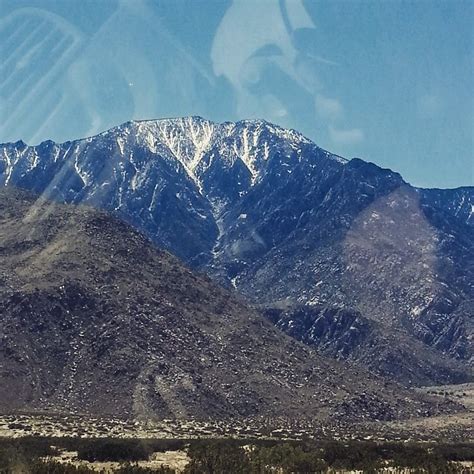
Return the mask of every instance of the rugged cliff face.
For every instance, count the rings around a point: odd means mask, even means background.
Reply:
[[[63,144],[48,142],[31,148],[20,142],[0,146],[0,182],[30,189],[56,201],[72,203],[86,203],[115,213],[193,267],[207,273],[221,283],[234,287],[253,302],[271,305],[282,300],[295,304],[323,304],[359,311],[363,317],[380,325],[383,331],[401,330],[405,335],[455,359],[468,362],[472,359],[474,255],[474,189],[430,190],[412,188],[396,173],[358,159],[346,160],[323,150],[298,133],[261,121],[216,124],[197,117],[127,123],[94,137]],[[432,383],[447,380],[432,373]],[[453,381],[458,379],[457,368],[452,374]]]

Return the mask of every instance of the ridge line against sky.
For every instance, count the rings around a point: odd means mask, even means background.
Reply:
[[[133,0],[112,0],[71,2],[66,0],[3,0],[0,9],[0,30],[2,73],[0,88],[0,142],[22,140],[33,145],[49,138],[60,142],[92,135],[129,120],[156,117],[199,115],[218,122],[258,118],[299,131],[325,149],[347,158],[356,156],[397,171],[415,186],[449,188],[474,184],[474,33],[474,2],[468,0],[423,2],[411,1],[378,2],[372,1],[340,2],[292,0]]]
[[[347,163],[352,159],[358,159],[370,164],[374,164],[384,170],[399,174],[405,183],[412,187],[417,189],[452,190],[466,188],[474,188],[474,185],[466,185],[447,187],[429,187],[417,186],[412,183],[401,174],[399,170],[381,166],[381,165],[369,160],[359,157],[348,158],[321,147],[315,142],[299,132],[298,130],[282,127],[279,125],[264,119],[240,119],[236,122],[232,122],[228,121],[220,122],[213,121],[201,116],[182,116],[180,117],[166,117],[156,118],[134,119],[122,123],[100,131],[91,135],[61,142],[51,142],[58,146],[64,146],[76,142],[80,142],[95,139],[121,128],[125,125],[132,123],[161,122],[165,121],[184,120],[192,118],[198,118],[204,121],[218,126],[226,124],[238,124],[244,122],[265,122],[271,126],[298,133],[305,139],[310,141],[314,146],[338,159],[342,159]],[[48,139],[36,144],[26,143],[22,140],[12,142],[0,143],[0,145],[15,145],[18,141],[29,147],[37,147],[52,140]]]

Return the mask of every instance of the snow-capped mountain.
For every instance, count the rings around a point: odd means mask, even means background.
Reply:
[[[297,132],[283,129],[263,121],[216,124],[198,117],[178,119],[129,122],[94,137],[58,144],[48,141],[32,148],[21,142],[1,146],[0,161],[0,183],[27,188],[62,201],[76,203],[83,202],[117,212],[150,235],[152,239],[187,261],[209,261],[219,233],[220,219],[231,204],[240,199],[262,179],[274,155],[278,153],[284,167],[291,168],[287,162],[291,155],[300,156],[306,148],[316,149],[315,145]],[[176,228],[180,216],[185,217],[185,227]]]
[[[472,356],[474,282],[474,188],[447,190],[416,189],[405,183],[400,175],[359,159],[346,160],[322,149],[300,134],[260,120],[218,124],[196,117],[129,122],[93,137],[61,144],[45,142],[37,146],[28,146],[21,142],[0,145],[0,184],[23,187],[62,202],[88,204],[114,212],[192,266],[205,271],[224,284],[231,285],[255,302],[269,304],[279,300],[308,305],[326,304],[354,309],[385,327],[396,328],[422,341],[428,346],[458,359],[469,360]]]

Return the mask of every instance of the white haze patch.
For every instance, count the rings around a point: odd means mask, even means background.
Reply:
[[[337,123],[344,120],[344,107],[340,100],[324,90],[324,85],[319,78],[320,68],[338,66],[337,62],[328,59],[311,51],[300,52],[294,42],[293,32],[297,30],[316,30],[317,26],[306,10],[302,0],[286,0],[282,2],[258,2],[247,0],[234,0],[221,21],[214,37],[211,54],[213,69],[216,76],[223,76],[232,84],[237,101],[237,113],[239,117],[256,118],[262,116],[288,127],[292,120],[287,98],[272,92],[262,92],[259,87],[257,94],[253,89],[265,81],[265,74],[272,74],[268,71],[281,71],[288,79],[290,88],[296,87],[313,96],[313,104],[308,105],[320,119],[333,143],[346,146],[357,144],[363,141],[364,133],[361,128],[342,127]]]
[[[364,133],[361,129],[357,128],[347,129],[342,129],[331,126],[329,129],[330,137],[333,143],[340,145],[347,145],[358,144],[364,140]]]

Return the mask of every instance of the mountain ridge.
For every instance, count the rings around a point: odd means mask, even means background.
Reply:
[[[242,119],[234,122],[230,121],[217,122],[205,118],[199,115],[193,115],[189,116],[175,116],[156,118],[136,119],[132,119],[117,125],[108,128],[100,132],[80,138],[58,142],[52,139],[46,139],[36,144],[26,143],[21,139],[13,141],[0,142],[0,145],[4,146],[17,145],[24,148],[27,147],[34,148],[49,144],[64,145],[68,145],[85,140],[95,139],[128,125],[144,123],[168,122],[170,123],[188,119],[212,123],[215,125],[233,125],[254,123],[261,124],[267,124],[273,127],[292,132],[301,136],[309,142],[315,144],[318,148],[343,162],[348,162],[353,159],[357,160],[361,160],[367,163],[372,164],[386,171],[395,172],[392,168],[384,167],[376,163],[361,157],[346,158],[340,155],[335,154],[319,146],[311,139],[296,130],[292,128],[287,128],[262,118],[250,119]],[[413,185],[408,181],[404,180],[405,183],[420,191],[459,191],[470,190],[473,186],[467,185],[463,185],[451,187],[430,187]]]
[[[22,187],[57,201],[90,205],[113,212],[194,268],[206,272],[219,282],[234,287],[252,302],[270,304],[283,298],[296,305],[320,302],[355,310],[387,327],[392,326],[441,353],[462,361],[472,360],[473,294],[474,269],[473,228],[474,188],[465,187],[452,190],[432,190],[412,187],[396,172],[356,158],[348,161],[323,150],[302,135],[262,121],[216,124],[202,119],[182,118],[162,121],[129,122],[90,138],[69,143],[62,147],[51,142],[17,152],[13,146],[0,145],[0,184]]]

